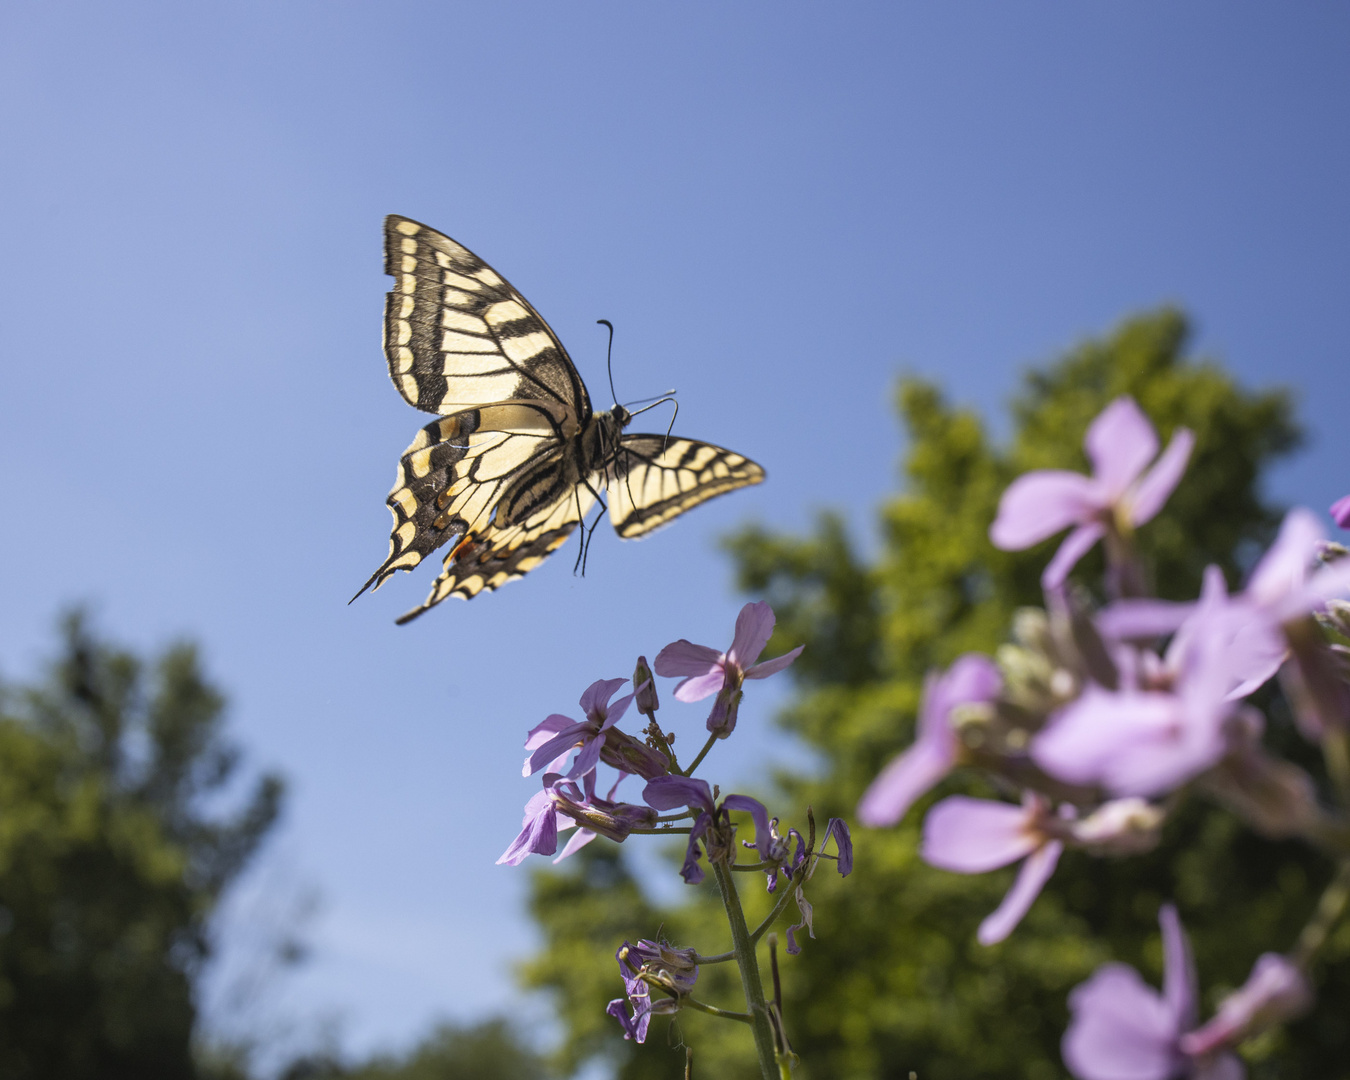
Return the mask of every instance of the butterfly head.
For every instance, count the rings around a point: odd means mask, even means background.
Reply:
[[[620,429],[625,428],[631,422],[633,415],[630,411],[620,404],[615,404],[613,408],[610,410],[610,414]]]

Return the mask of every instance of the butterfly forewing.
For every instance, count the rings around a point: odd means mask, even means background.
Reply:
[[[383,343],[393,383],[409,403],[428,412],[450,414],[480,405],[516,400],[545,402],[569,436],[590,420],[591,408],[584,385],[559,340],[530,304],[504,279],[469,250],[435,230],[407,218],[391,215],[385,221],[385,269],[396,281],[387,297]]]
[[[611,472],[608,488],[610,516],[616,531],[625,540],[644,536],[695,505],[732,490],[761,482],[765,475],[761,466],[739,454],[711,444],[683,438],[654,435],[626,435],[621,438],[619,452]]]

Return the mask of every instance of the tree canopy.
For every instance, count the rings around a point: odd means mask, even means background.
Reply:
[[[5,686],[0,701],[0,1075],[17,1080],[103,1080],[193,1077],[194,979],[211,953],[210,918],[223,891],[248,863],[279,813],[283,784],[274,774],[259,776],[234,813],[217,809],[239,769],[240,753],[222,735],[224,698],[205,678],[194,646],[175,644],[150,664],[97,638],[78,613],[64,621],[62,651],[43,681],[33,686]]]

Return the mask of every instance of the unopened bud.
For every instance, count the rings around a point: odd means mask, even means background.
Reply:
[[[638,711],[648,716],[658,710],[659,702],[652,672],[644,655],[639,657],[632,678],[632,684],[635,688],[635,704]]]
[[[1152,850],[1157,844],[1165,814],[1164,810],[1137,796],[1109,801],[1084,819],[1073,823],[1069,831],[1074,840],[1098,852],[1105,854],[1139,854]]]
[[[707,730],[723,740],[734,731],[737,721],[739,705],[744,693],[740,688],[724,687],[718,694],[706,724]]]
[[[635,774],[649,780],[669,774],[670,766],[666,755],[616,728],[610,728],[606,733],[606,737],[600,753],[603,762],[623,772]]]

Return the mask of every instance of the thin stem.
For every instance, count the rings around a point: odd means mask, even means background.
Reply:
[[[651,732],[662,742],[663,752],[667,756],[671,772],[680,774],[678,760],[672,746],[673,736],[665,733],[657,722],[653,710],[641,713],[648,718]]]
[[[735,952],[726,952],[724,953],[707,956],[696,954],[695,959],[696,965],[703,965],[726,962],[735,959]]]
[[[704,759],[718,739],[718,735],[715,733],[710,735],[707,741],[694,760],[688,768],[683,771],[682,775],[687,776],[691,776]]]
[[[736,872],[763,872],[766,868],[768,864],[764,860],[756,863],[742,864],[736,864],[729,868]]]
[[[1339,864],[1337,873],[1322,895],[1313,916],[1303,930],[1290,958],[1300,967],[1306,969],[1315,958],[1350,901],[1350,859],[1344,859]]]
[[[1327,732],[1323,739],[1324,760],[1342,806],[1350,809],[1350,739],[1344,731],[1332,729]]]
[[[682,1005],[719,1017],[743,1022],[748,1024],[752,1022],[751,1014],[724,1010],[698,1001],[690,997],[684,997]]]
[[[750,938],[732,873],[726,863],[716,859],[712,864],[716,880],[726,912],[732,937],[733,947],[740,971],[763,1080],[777,1080],[780,1074],[776,1060],[774,1039],[755,952],[755,943]]]
[[[792,898],[795,889],[799,882],[795,873],[771,910],[761,923],[750,936],[753,942],[758,942],[776,921]]]
[[[631,834],[657,835],[667,835],[688,834],[692,831],[692,827],[671,827],[668,826],[659,828],[633,827],[629,830]]]

